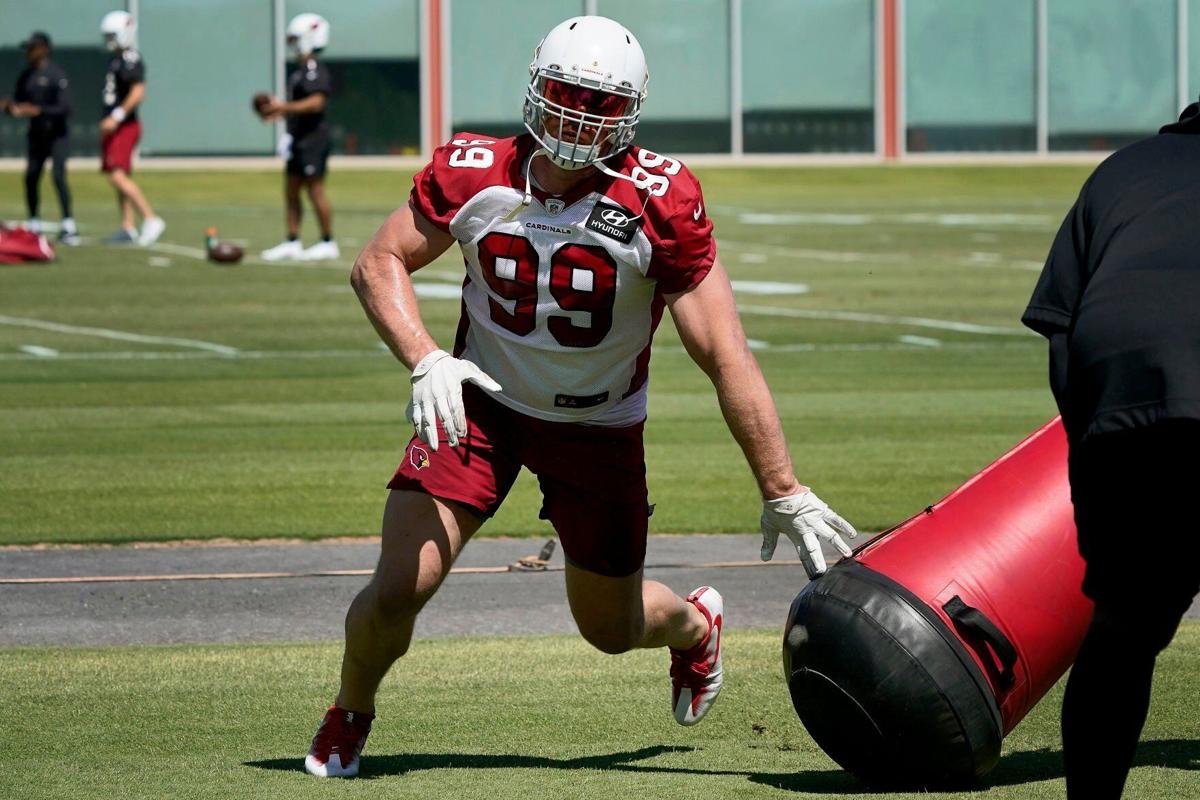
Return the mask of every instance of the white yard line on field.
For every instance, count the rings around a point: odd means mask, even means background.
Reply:
[[[231,355],[200,351],[122,351],[69,353],[59,352],[52,358],[57,361],[193,361],[218,359],[225,360],[310,360],[391,357],[385,347],[381,348],[351,350],[239,351]],[[875,352],[879,351],[928,349],[930,345],[904,341],[905,336],[896,341],[853,343],[804,343],[772,344],[763,340],[748,340],[752,350],[774,353],[845,352]],[[992,342],[956,342],[942,343],[937,347],[941,350],[988,350],[1029,346],[1027,342]],[[20,362],[47,361],[50,357],[21,352],[17,353],[0,353],[0,362]],[[663,345],[654,347],[655,354],[686,354],[684,347],[677,345]]]
[[[911,335],[902,335],[897,338],[900,343],[923,347],[930,347],[935,348],[941,346],[941,341],[934,338]]]
[[[171,345],[207,351],[227,356],[235,355],[239,352],[237,348],[210,342],[185,338],[145,335],[110,329],[70,325],[38,319],[0,315],[0,324],[18,327],[24,327],[72,335],[81,335],[116,340],[150,344]]]
[[[59,356],[59,351],[55,349],[36,345],[21,345],[18,349],[27,354],[35,357],[44,358],[53,358]]]
[[[735,251],[748,250],[766,254],[772,254],[788,258],[803,259],[841,263],[858,263],[897,262],[911,260],[907,253],[877,253],[799,248],[764,243],[737,241],[721,238],[717,240],[719,248],[729,248]]]
[[[356,349],[358,350],[235,351],[230,354],[200,351],[113,351],[69,353],[57,352],[54,358],[64,361],[162,361],[205,360],[214,358],[252,360],[291,359],[337,359],[357,357],[374,357],[383,354],[379,349]],[[0,353],[0,361],[29,361],[45,357],[26,353]]]
[[[796,309],[773,306],[739,305],[738,310],[743,313],[748,314],[806,319],[842,321],[875,324],[902,325],[987,335],[1037,335],[1025,328],[993,326],[920,317],[887,315],[835,310]]]
[[[789,226],[802,225],[859,226],[877,224],[932,225],[944,227],[988,226],[1047,227],[1057,223],[1053,216],[1044,214],[992,213],[850,213],[797,212],[770,213],[765,212],[738,213],[738,222],[745,225]]]

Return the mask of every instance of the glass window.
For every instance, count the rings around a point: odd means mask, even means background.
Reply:
[[[1036,145],[1036,3],[1032,0],[1012,0],[1000,3],[989,0],[909,0],[905,3],[906,141],[908,151],[1035,150]]]
[[[746,0],[742,3],[743,135],[745,152],[867,152],[874,150],[874,0],[808,0],[800,5],[792,0]],[[787,53],[786,67],[780,59],[780,53]]]
[[[70,133],[72,155],[96,155],[99,151],[100,96],[107,57],[99,31],[99,23],[104,14],[124,4],[110,0],[59,0],[37,3],[26,0],[0,0],[0,30],[5,33],[0,46],[0,96],[11,95],[17,77],[26,65],[23,51],[17,45],[33,30],[45,31],[51,38],[54,46],[52,59],[65,69],[72,83],[73,111]],[[0,157],[21,157],[25,155],[28,121],[0,115]]]
[[[645,51],[650,78],[647,101],[638,128],[637,143],[654,151],[695,153],[706,152],[728,152],[731,147],[730,95],[729,9],[727,0],[597,0],[597,13],[617,20],[635,35]]]
[[[328,111],[335,154],[416,154],[420,148],[420,32],[417,0],[286,0],[286,21],[300,13],[318,13],[329,21],[331,29],[330,44],[321,57],[332,73],[333,91]]]
[[[1176,116],[1176,4],[1174,0],[1052,0],[1048,7],[1049,144],[1052,150],[1114,149],[1151,133]]]
[[[534,49],[546,32],[561,21],[584,12],[583,0],[493,0],[487,3],[457,2],[450,3],[451,27],[450,69],[452,132],[466,131],[494,136],[509,136],[523,132],[522,109]]]
[[[219,154],[268,153],[274,150],[274,126],[262,123],[250,107],[254,93],[273,90],[273,21],[270,3],[246,3],[241,0],[206,0],[202,14],[190,0],[153,0],[139,4],[138,43],[146,65],[146,99],[139,113],[143,121],[142,153],[149,154]]]

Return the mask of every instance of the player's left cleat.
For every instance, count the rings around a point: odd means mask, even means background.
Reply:
[[[371,728],[374,715],[346,710],[332,705],[328,710],[312,742],[309,753],[305,759],[305,768],[308,773],[320,777],[355,777],[359,771],[361,752]]]
[[[159,217],[151,217],[144,220],[142,230],[137,242],[140,246],[147,246],[155,243],[161,236],[166,228],[166,222]]]
[[[336,241],[321,241],[305,249],[299,259],[306,261],[314,261],[335,260],[340,257],[340,253],[339,248]]]
[[[723,685],[723,674],[720,652],[723,621],[723,601],[721,595],[713,588],[705,586],[697,589],[687,597],[687,601],[697,607],[709,622],[708,633],[698,644],[687,650],[670,649],[671,655],[672,703],[676,721],[685,726],[697,724],[712,706]]]

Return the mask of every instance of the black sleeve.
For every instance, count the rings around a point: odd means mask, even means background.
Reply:
[[[71,100],[69,82],[65,72],[60,72],[54,78],[54,99],[41,107],[41,115],[46,116],[64,116],[70,113],[71,107]]]
[[[1087,198],[1089,180],[1073,207],[1064,220],[1052,245],[1045,265],[1022,318],[1023,323],[1035,331],[1047,337],[1070,329],[1088,278],[1088,250],[1092,233]]]
[[[121,75],[125,82],[130,85],[137,83],[141,83],[145,81],[145,65],[139,54],[137,59],[131,63],[128,59],[123,59],[122,66]]]

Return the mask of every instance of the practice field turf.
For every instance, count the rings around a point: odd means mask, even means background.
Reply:
[[[322,266],[268,265],[254,261],[229,269],[198,259],[205,226],[256,251],[277,242],[281,228],[280,176],[271,172],[188,173],[143,173],[143,187],[169,225],[164,242],[153,248],[65,247],[49,267],[0,267],[0,543],[89,542],[218,537],[310,537],[376,533],[387,481],[410,434],[403,420],[408,375],[380,348],[347,283],[352,257],[390,209],[404,202],[411,181],[405,172],[343,172],[330,178],[343,263]],[[850,520],[867,530],[885,528],[946,493],[1055,413],[1046,383],[1044,346],[1017,322],[1054,232],[1088,170],[1082,167],[879,168],[700,171],[723,258],[736,282],[746,326],[780,406],[799,476]],[[755,487],[719,413],[710,385],[682,351],[668,319],[656,340],[647,438],[654,532],[753,530],[760,510]],[[451,342],[463,265],[454,250],[420,274],[425,320],[443,345]],[[72,179],[84,234],[95,240],[116,226],[111,193],[97,175],[76,172]],[[485,534],[544,535],[535,482],[525,475]],[[21,175],[9,174],[0,216],[19,218]],[[47,183],[44,215],[54,214],[55,200]]]
[[[6,698],[0,716],[0,796],[32,800],[91,797],[148,798],[448,798],[572,798],[852,798],[871,794],[818,750],[795,717],[781,676],[778,633],[729,629],[725,639],[728,686],[710,714],[697,728],[683,729],[670,716],[665,653],[645,651],[618,657],[599,656],[576,637],[421,641],[384,684],[360,780],[328,782],[304,775],[301,762],[332,687],[340,650],[330,645],[0,651],[0,685]],[[1150,716],[1125,797],[1183,799],[1200,797],[1200,722],[1192,712],[1195,675],[1200,668],[1200,625],[1188,622],[1160,660]],[[1007,738],[1000,764],[977,792],[886,795],[892,797],[1029,799],[1063,797],[1058,721],[1061,685]]]

